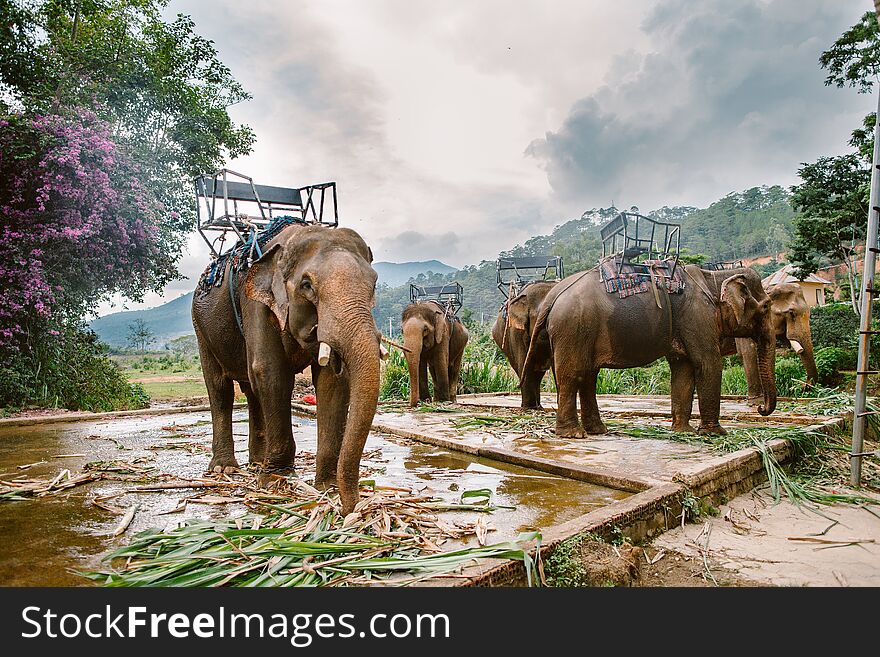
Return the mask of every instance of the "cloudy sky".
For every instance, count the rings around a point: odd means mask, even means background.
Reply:
[[[817,57],[873,4],[868,0],[516,0],[212,0],[172,0],[167,12],[191,14],[200,34],[215,41],[219,55],[254,99],[229,109],[235,121],[252,125],[258,138],[253,154],[228,164],[265,184],[296,186],[332,180],[338,184],[341,223],[362,233],[378,260],[402,261],[436,259],[455,266],[476,263],[597,206],[639,206],[644,212],[667,204],[705,206],[730,192],[764,184],[793,185],[798,164],[845,151],[849,133],[877,103],[871,96],[825,86]],[[191,290],[209,257],[195,236],[180,268],[188,278],[170,285],[162,297],[150,294],[144,304],[104,305],[102,312],[156,305]]]

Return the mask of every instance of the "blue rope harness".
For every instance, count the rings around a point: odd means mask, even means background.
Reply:
[[[214,288],[222,285],[226,267],[229,266],[229,279],[228,284],[230,297],[236,322],[239,329],[243,335],[243,327],[237,293],[237,280],[239,272],[248,269],[251,263],[251,253],[256,252],[256,258],[262,257],[265,244],[276,236],[284,229],[292,225],[303,225],[309,223],[300,218],[289,216],[281,216],[276,218],[262,230],[253,230],[244,241],[239,240],[233,248],[213,260],[201,275],[197,288],[197,293],[200,298],[205,296]]]

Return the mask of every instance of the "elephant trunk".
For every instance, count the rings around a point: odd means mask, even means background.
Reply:
[[[771,339],[762,338],[756,341],[758,368],[763,394],[763,404],[758,407],[758,412],[766,417],[775,411],[777,399],[777,391],[775,381],[775,336],[771,335]]]
[[[811,385],[816,385],[818,381],[818,374],[812,344],[809,342],[803,345],[803,349],[799,354],[803,366],[807,374],[808,384]]]
[[[809,330],[809,325],[807,319],[805,332],[801,326],[796,330],[792,330],[788,331],[786,336],[793,350],[797,353],[800,358],[807,375],[808,384],[815,385],[818,379],[818,374],[814,356],[813,346]]]
[[[361,456],[377,409],[380,381],[380,348],[372,317],[367,310],[367,315],[359,325],[344,333],[346,339],[338,341],[338,350],[348,374],[350,403],[337,466],[337,484],[340,492],[343,514],[351,513],[359,499],[358,487]]]
[[[411,329],[407,326],[404,326],[404,346],[408,350],[405,354],[408,366],[410,387],[409,402],[410,407],[417,407],[420,397],[420,364],[422,345],[422,335],[417,326]]]
[[[372,297],[367,290],[352,289],[342,298],[325,299],[319,308],[317,334],[319,358],[326,357],[328,366],[341,376],[344,369],[349,388],[349,406],[340,410],[346,414],[339,446],[336,479],[344,514],[351,513],[359,499],[358,487],[361,456],[377,409],[380,381],[380,349],[379,336],[367,300]]]

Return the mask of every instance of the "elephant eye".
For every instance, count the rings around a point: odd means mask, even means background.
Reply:
[[[307,278],[303,278],[300,284],[300,288],[305,292],[311,292],[313,289],[311,281]]]

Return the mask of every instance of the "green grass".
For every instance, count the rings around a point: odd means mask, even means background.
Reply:
[[[156,381],[151,381],[148,379],[140,381],[140,384],[152,401],[165,401],[173,399],[207,396],[207,390],[203,380],[192,380],[168,382]]]

